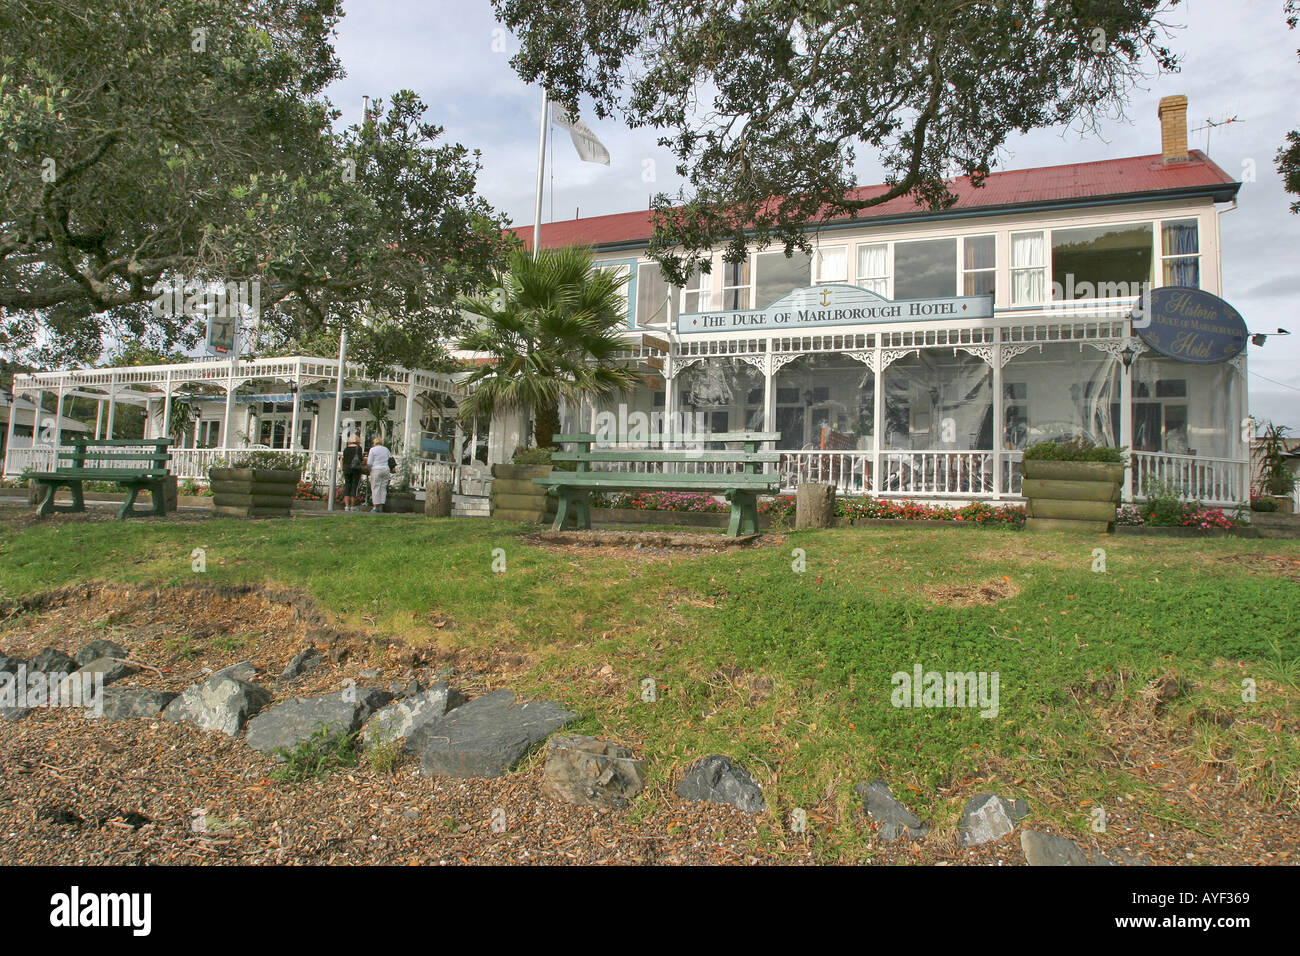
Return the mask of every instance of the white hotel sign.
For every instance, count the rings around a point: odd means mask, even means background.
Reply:
[[[795,290],[762,310],[739,310],[679,314],[677,322],[678,334],[764,330],[782,330],[814,326],[847,325],[944,318],[965,319],[989,318],[993,315],[993,295],[961,296],[907,300],[889,300],[862,288],[841,284],[826,284]]]

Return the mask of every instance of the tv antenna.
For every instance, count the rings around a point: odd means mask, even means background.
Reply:
[[[1210,119],[1206,119],[1206,125],[1192,130],[1192,132],[1206,131],[1207,135],[1205,152],[1208,158],[1210,149],[1210,138],[1213,129],[1220,126],[1224,126],[1235,123],[1240,123],[1245,122],[1234,115],[1217,122]]]

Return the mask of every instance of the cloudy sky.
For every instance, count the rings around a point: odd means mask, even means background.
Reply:
[[[1300,216],[1292,215],[1272,159],[1287,130],[1300,127],[1300,32],[1286,29],[1280,0],[1184,0],[1169,21],[1180,28],[1169,43],[1182,57],[1182,73],[1153,79],[1134,95],[1127,118],[1106,123],[1100,137],[1085,138],[1056,128],[1014,139],[1001,168],[1023,168],[1152,153],[1160,150],[1156,105],[1161,96],[1184,92],[1189,98],[1189,128],[1235,116],[1240,121],[1212,130],[1210,157],[1242,184],[1237,209],[1222,215],[1224,297],[1238,308],[1252,332],[1290,328],[1291,337],[1270,336],[1263,348],[1249,347],[1251,411],[1258,417],[1283,421],[1300,431]],[[496,23],[489,0],[349,0],[336,44],[347,75],[329,94],[350,124],[360,117],[363,95],[386,97],[399,88],[413,88],[429,105],[428,119],[446,128],[446,137],[482,151],[481,193],[516,224],[532,223],[540,90],[523,84],[508,65],[519,44]],[[544,221],[645,209],[651,192],[676,190],[671,154],[657,146],[654,130],[628,130],[615,120],[598,122],[585,115],[613,157],[609,167],[580,163],[562,130],[556,139],[543,213]],[[882,181],[879,167],[865,157],[858,178],[863,184]],[[1190,133],[1191,146],[1205,150],[1207,130]]]

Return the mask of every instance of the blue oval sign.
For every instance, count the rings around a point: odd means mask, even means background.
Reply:
[[[1177,286],[1158,287],[1138,299],[1132,310],[1133,328],[1144,343],[1156,352],[1182,362],[1193,364],[1218,364],[1230,360],[1245,348],[1248,332],[1244,321],[1235,308],[1219,297],[1197,288]]]

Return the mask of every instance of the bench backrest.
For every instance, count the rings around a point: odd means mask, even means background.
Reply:
[[[779,440],[780,432],[730,432],[705,435],[628,435],[600,436],[590,433],[555,434],[555,442],[574,446],[572,451],[552,453],[552,462],[574,462],[579,472],[589,471],[591,463],[720,463],[741,466],[742,473],[753,474],[760,472],[762,465],[779,461],[780,453],[759,450],[759,445]],[[705,449],[700,446],[717,443],[741,443],[742,449]],[[642,447],[594,448],[598,440],[608,445],[636,445]]]
[[[172,439],[96,439],[77,436],[68,439],[71,450],[58,452],[57,459],[71,461],[70,469],[85,469],[88,461],[100,463],[89,467],[110,468],[114,470],[137,470],[143,473],[165,473],[171,458],[168,449],[172,443]],[[57,470],[70,466],[60,466]]]

